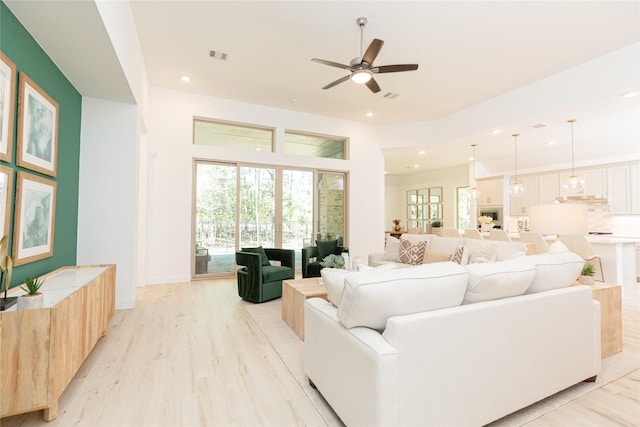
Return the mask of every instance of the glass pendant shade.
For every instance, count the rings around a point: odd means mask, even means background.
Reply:
[[[353,72],[351,76],[352,81],[358,84],[363,84],[367,82],[372,79],[372,74],[370,71],[366,70],[358,70],[354,72]]]
[[[509,189],[509,193],[511,197],[516,198],[522,197],[525,191],[524,185],[518,180],[517,165],[517,138],[520,134],[513,134],[514,139],[515,153],[515,176],[512,180]]]
[[[471,182],[472,186],[470,186],[469,193],[473,200],[477,200],[480,194],[479,190],[476,186],[475,171],[475,161],[476,157],[475,148],[478,144],[471,144],[472,150],[472,155],[469,159],[470,163],[470,171],[472,176],[472,180]]]
[[[572,163],[572,169],[571,174],[563,185],[566,194],[575,194],[582,193],[584,189],[584,179],[580,176],[575,173],[574,164],[574,137],[573,126],[576,121],[575,119],[570,120],[566,121],[571,124],[571,141]]]

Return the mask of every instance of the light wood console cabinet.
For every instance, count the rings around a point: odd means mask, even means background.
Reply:
[[[106,334],[109,322],[115,312],[115,265],[99,265],[97,266],[65,267],[43,276],[46,280],[42,289],[45,299],[45,308],[17,311],[14,307],[0,314],[0,417],[44,409],[43,418],[48,421],[56,419],[59,398],[99,339]],[[24,292],[13,288],[13,296]]]

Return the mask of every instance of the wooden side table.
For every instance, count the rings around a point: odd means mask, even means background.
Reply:
[[[326,287],[318,282],[320,278],[310,278],[294,280],[287,280],[283,281],[282,296],[282,318],[289,327],[304,341],[304,303],[307,298],[318,297],[327,299]]]
[[[595,285],[588,285],[592,288],[593,294],[593,299],[599,301],[601,306],[601,358],[605,358],[611,355],[622,351],[622,321],[621,316],[622,312],[621,303],[621,286],[617,284],[613,284],[602,282],[595,282]]]

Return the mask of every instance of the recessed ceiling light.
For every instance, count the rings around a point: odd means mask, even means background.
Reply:
[[[555,145],[556,143],[556,141],[554,140],[549,140],[547,143],[547,145]]]
[[[188,83],[192,80],[191,79],[189,76],[183,75],[181,78],[182,81],[186,83]]]
[[[495,129],[490,132],[493,134],[498,134],[502,131],[499,129]]]
[[[416,164],[412,166],[414,167],[412,168],[417,168],[420,166]]]
[[[372,117],[373,115],[373,113],[372,112],[368,112],[364,115],[367,117]]]
[[[297,103],[298,101],[298,99],[294,97],[290,97],[289,100],[290,103]]]
[[[425,150],[421,150],[420,152],[419,150],[419,154],[423,155],[424,154],[427,152]]]
[[[628,92],[623,95],[624,98],[628,98],[637,96],[639,92],[637,91],[631,91],[633,92]]]

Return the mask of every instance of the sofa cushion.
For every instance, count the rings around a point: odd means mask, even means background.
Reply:
[[[338,240],[318,240],[316,241],[318,252],[318,260],[322,260],[329,255],[335,254],[338,244]]]
[[[400,241],[398,238],[391,236],[387,236],[386,241],[385,252],[383,260],[388,261],[396,262],[398,259],[400,251]]]
[[[559,253],[544,253],[521,257],[514,261],[529,265],[535,266],[536,270],[536,274],[533,282],[526,292],[528,294],[554,289],[571,286],[579,276],[584,264],[584,260],[578,255],[572,252],[563,252]]]
[[[495,252],[495,261],[501,261],[513,258],[515,256],[521,256],[527,254],[527,247],[523,242],[513,241],[514,242],[506,241],[491,241],[475,239],[466,239],[465,244],[471,252],[478,247],[489,243],[495,246],[494,250]]]
[[[422,263],[427,264],[437,262],[441,262],[450,261],[451,256],[452,254],[448,252],[437,251],[427,247],[424,251],[424,255]]]
[[[494,263],[476,263],[470,264],[465,267],[469,275],[467,290],[464,297],[463,304],[492,300],[521,295],[525,293],[533,281],[536,273],[535,266],[513,261],[503,261]]]
[[[295,278],[294,270],[291,268],[283,266],[278,266],[270,265],[263,267],[263,282],[265,283],[291,279]]]
[[[416,265],[422,264],[424,257],[424,253],[426,246],[426,241],[410,241],[412,240],[400,239],[400,251],[398,259],[398,262],[407,264]]]
[[[443,262],[389,270],[376,270],[353,274],[346,277],[341,302],[338,308],[338,319],[347,328],[362,326],[383,331],[389,317],[422,312],[460,305],[467,287],[468,273],[464,268],[452,262]]]
[[[324,286],[326,287],[328,299],[336,308],[340,303],[344,287],[345,278],[349,275],[354,273],[353,272],[346,270],[334,268],[323,268],[320,272]]]
[[[267,255],[262,246],[257,246],[259,247],[254,247],[242,248],[243,253],[244,252],[256,253],[261,256],[261,262],[263,266],[269,266],[271,265]]]
[[[460,246],[465,244],[465,239],[461,237],[448,237],[434,236],[429,245],[429,248],[437,251],[446,252],[450,254],[454,252],[456,248]]]

